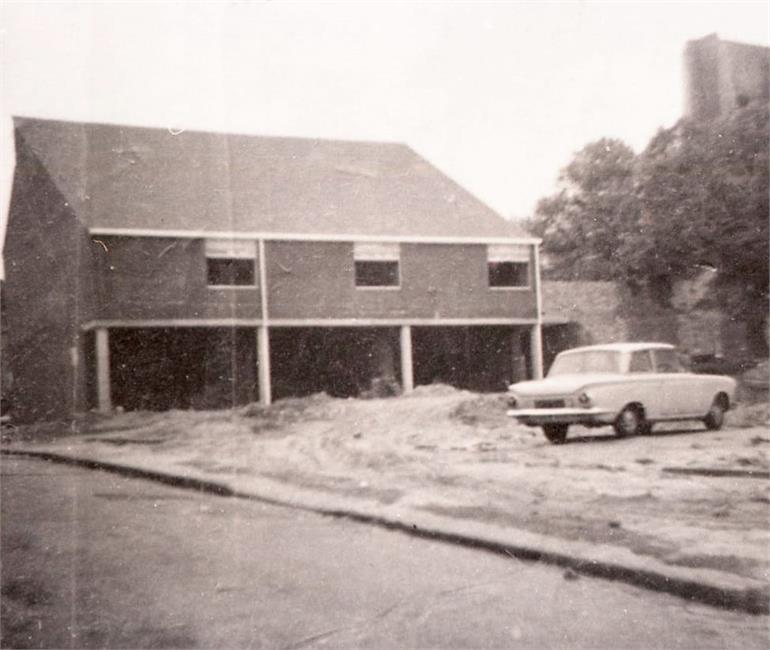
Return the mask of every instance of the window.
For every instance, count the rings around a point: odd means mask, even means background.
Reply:
[[[254,264],[253,260],[216,258],[209,258],[207,261],[207,268],[208,284],[212,286],[255,286],[255,281]]]
[[[489,262],[488,267],[489,287],[524,287],[528,286],[528,264],[515,262]]]
[[[651,373],[653,370],[651,357],[649,350],[645,350],[641,351],[632,352],[629,368],[629,372],[634,373]]]
[[[400,284],[399,262],[400,258],[400,249],[398,244],[384,243],[369,243],[359,242],[354,244],[355,287],[364,288],[398,288]]]
[[[357,287],[376,287],[399,286],[398,262],[380,261],[355,261],[355,282]]]
[[[513,245],[490,245],[487,250],[488,264],[488,283],[490,288],[529,288],[529,270],[530,250],[528,245]]]
[[[206,240],[205,248],[207,267],[207,277],[208,285],[220,287],[229,286],[238,286],[255,287],[255,272],[256,250],[255,242],[249,241],[212,240]]]
[[[563,375],[587,373],[618,373],[620,354],[614,351],[600,350],[585,350],[587,351],[563,353],[557,355],[548,373],[549,377]]]
[[[656,349],[654,351],[657,373],[676,373],[683,372],[683,370],[675,350],[673,349]]]

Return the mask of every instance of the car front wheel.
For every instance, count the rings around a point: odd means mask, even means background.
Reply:
[[[627,406],[621,412],[616,419],[613,426],[617,437],[626,437],[638,435],[646,430],[647,425],[643,416],[640,410],[632,406]]]
[[[722,428],[724,421],[725,410],[723,402],[719,399],[715,398],[708,412],[703,421],[707,429],[716,431]]]
[[[543,425],[544,434],[548,441],[554,444],[562,444],[566,439],[569,424],[556,423],[558,424],[549,424]]]

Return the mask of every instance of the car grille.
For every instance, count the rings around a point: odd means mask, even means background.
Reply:
[[[535,408],[561,408],[565,407],[565,400],[535,400]]]

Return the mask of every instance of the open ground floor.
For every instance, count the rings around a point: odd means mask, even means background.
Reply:
[[[540,325],[484,323],[476,324],[331,326],[298,324],[278,326],[134,324],[126,323],[116,326],[94,327],[83,338],[86,404],[88,408],[138,410],[199,409],[224,408],[257,401],[269,404],[273,399],[304,396],[322,392],[334,397],[385,396],[411,391],[416,386],[438,383],[481,392],[500,392],[513,382],[541,375],[543,344]],[[551,356],[552,340],[562,340],[547,334],[546,355]]]

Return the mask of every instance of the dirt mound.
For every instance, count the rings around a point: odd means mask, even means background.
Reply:
[[[441,383],[435,383],[433,384],[416,386],[410,395],[416,397],[437,397],[455,395],[461,392],[466,392],[449,385]]]
[[[254,431],[265,429],[276,429],[285,425],[305,420],[318,419],[327,419],[333,415],[329,407],[333,402],[338,401],[322,392],[305,397],[297,398],[287,398],[279,400],[268,406],[255,402],[235,410],[236,415],[254,420],[253,427]]]
[[[511,419],[506,415],[507,403],[507,394],[486,394],[462,401],[450,412],[450,418],[470,426],[484,426],[492,429],[511,425]]]

